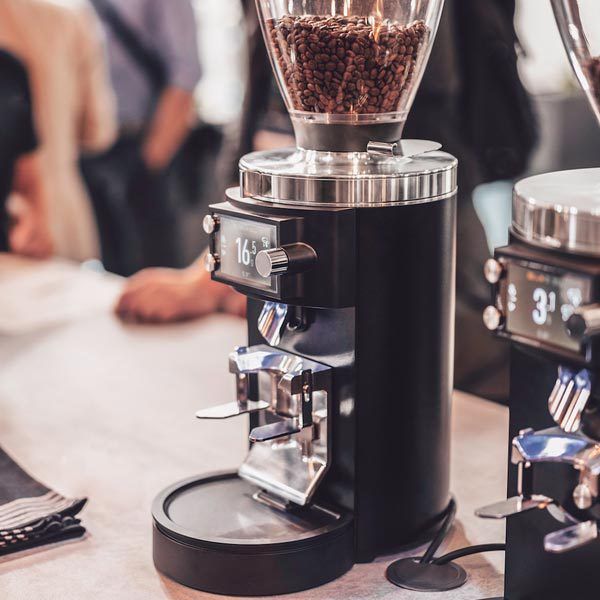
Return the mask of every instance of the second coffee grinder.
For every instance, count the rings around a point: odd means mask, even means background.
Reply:
[[[511,464],[509,468],[509,499],[477,511],[484,518],[507,518],[506,539],[505,596],[506,600],[594,600],[598,597],[597,576],[600,559],[600,263],[600,168],[542,174],[523,180],[514,187],[512,238],[508,246],[498,249],[486,267],[486,277],[492,285],[493,301],[484,313],[485,324],[499,336],[511,340],[510,413]],[[552,0],[559,28],[575,71],[597,115],[600,120],[600,47],[599,42],[600,6],[597,0]]]
[[[250,414],[250,450],[238,472],[193,478],[165,490],[154,502],[154,561],[159,571],[188,586],[212,592],[235,595],[270,595],[308,589],[340,576],[353,565],[429,538],[449,505],[449,418],[452,386],[455,258],[456,160],[430,141],[401,140],[402,130],[430,53],[442,10],[442,0],[259,0],[258,7],[270,59],[294,126],[297,148],[249,154],[240,161],[240,187],[228,190],[225,202],[213,205],[203,224],[212,237],[206,265],[215,280],[231,285],[248,297],[248,345],[233,350],[228,366],[236,381],[236,396],[229,402],[197,413],[202,420]]]

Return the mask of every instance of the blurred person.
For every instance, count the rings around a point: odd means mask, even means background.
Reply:
[[[0,247],[0,251],[12,251],[20,254],[37,258],[45,258],[51,254],[53,247],[47,220],[47,212],[45,193],[39,158],[36,152],[38,145],[33,122],[31,95],[27,73],[21,62],[9,53],[0,49]],[[18,195],[21,201],[20,212],[12,220],[8,210],[8,201],[11,194]]]
[[[180,262],[178,242],[177,214],[170,195],[167,176],[174,159],[195,124],[194,91],[200,79],[200,67],[195,16],[190,0],[92,0],[106,32],[111,76],[118,103],[119,138],[109,153],[84,163],[84,171],[95,206],[101,233],[103,261],[108,270],[127,276],[146,266],[178,266]]]
[[[114,105],[104,61],[100,32],[94,13],[84,0],[1,0],[0,5],[0,47],[5,48],[23,62],[30,76],[35,122],[40,142],[38,162],[47,196],[47,212],[55,244],[55,253],[61,256],[80,261],[97,257],[99,253],[98,238],[93,211],[79,174],[78,163],[80,152],[93,152],[103,150],[111,144],[115,134]]]

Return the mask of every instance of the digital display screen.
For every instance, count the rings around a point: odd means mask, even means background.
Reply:
[[[511,333],[535,339],[570,350],[579,351],[581,345],[567,334],[565,323],[577,308],[590,302],[591,283],[589,279],[568,274],[561,275],[510,263],[508,274],[506,297],[506,329]]]
[[[255,265],[256,255],[262,250],[266,250],[277,246],[277,226],[223,215],[219,215],[220,221],[219,228],[215,235],[216,252],[220,258],[219,276],[232,282],[277,292],[277,277],[262,277],[257,271]]]

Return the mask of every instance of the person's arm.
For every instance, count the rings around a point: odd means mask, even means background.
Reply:
[[[153,16],[156,23],[156,48],[165,66],[167,81],[166,87],[159,100],[148,131],[143,150],[143,156],[148,167],[152,170],[161,170],[169,164],[181,146],[193,124],[194,91],[200,79],[200,69],[196,18],[190,0],[155,0],[153,7]]]
[[[246,297],[227,286],[214,281],[204,267],[204,254],[188,268],[182,270],[159,268],[145,269],[127,280],[124,290],[115,307],[116,314],[123,320],[129,322],[154,323],[164,323],[181,321],[199,318],[217,312],[221,312],[243,317],[246,311]]]
[[[15,253],[36,258],[47,258],[53,253],[53,243],[48,220],[46,190],[39,155],[34,152],[22,156],[16,161],[12,192],[18,200],[16,211],[13,217],[15,222],[9,233],[10,250]]]
[[[159,171],[165,168],[171,161],[181,146],[191,128],[193,121],[193,109],[194,103],[193,94],[187,90],[171,86],[162,93],[157,107],[153,116],[143,149],[143,158],[146,165],[150,170]]]
[[[109,74],[103,34],[99,20],[92,9],[86,5],[76,5],[73,9],[75,13],[76,34],[73,51],[78,60],[78,79],[80,91],[79,145],[84,152],[100,152],[107,149],[115,140],[117,131],[116,103]]]

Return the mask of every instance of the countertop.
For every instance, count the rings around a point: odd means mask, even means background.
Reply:
[[[88,496],[89,502],[81,516],[89,534],[82,540],[34,550],[0,559],[0,598],[10,600],[81,600],[89,596],[112,600],[192,600],[221,597],[184,588],[157,573],[151,558],[151,502],[158,492],[174,482],[199,473],[237,468],[245,453],[247,438],[245,418],[216,423],[195,420],[195,410],[233,398],[234,381],[228,372],[227,357],[232,348],[245,342],[243,321],[219,315],[192,323],[169,326],[126,326],[113,317],[111,309],[122,283],[118,278],[87,272],[65,262],[35,264],[0,255],[0,445],[33,475],[66,496]],[[478,520],[473,509],[505,497],[505,481],[507,413],[505,408],[456,392],[453,415],[452,488],[458,503],[458,519],[444,551],[472,544],[503,541],[504,523]],[[383,572],[393,557],[384,557],[371,564],[358,565],[340,579],[316,589],[287,596],[306,600],[384,600],[481,599],[501,595],[503,558],[499,553],[461,559],[471,578],[463,588],[446,594],[426,594],[399,589],[387,582]]]

